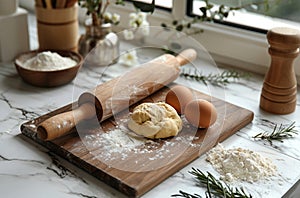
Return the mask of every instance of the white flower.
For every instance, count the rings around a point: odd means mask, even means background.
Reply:
[[[138,12],[137,17],[141,20],[143,21],[147,19],[147,13],[143,12]]]
[[[130,20],[129,22],[129,26],[133,28],[137,28],[138,26],[135,20]]]
[[[126,53],[121,55],[120,58],[120,63],[121,63],[127,66],[133,66],[138,64],[138,58],[135,50],[131,50],[133,51],[130,51]]]
[[[105,12],[104,15],[104,19],[109,21],[110,20],[112,19],[112,14],[109,12]]]
[[[125,40],[133,40],[134,38],[134,33],[132,31],[125,29],[123,32],[123,33]]]
[[[136,20],[140,27],[144,22],[144,21],[148,20],[147,19],[146,15],[147,17],[146,13],[140,12],[137,14],[137,19]]]
[[[137,12],[139,13],[130,13],[129,18],[129,27],[133,28],[134,29],[133,32],[124,31],[124,36],[126,40],[130,40],[134,38],[134,32],[138,32],[142,35],[144,36],[148,36],[150,34],[150,30],[149,23],[147,20],[147,13],[141,12]]]
[[[120,21],[120,15],[119,15],[115,13],[114,13],[111,18],[112,22],[115,24],[119,23]]]
[[[135,13],[130,13],[129,16],[130,20],[136,20],[137,16],[137,14]]]
[[[145,26],[149,26],[149,22],[146,20],[145,19],[141,25],[142,27]]]
[[[144,22],[139,26],[139,31],[142,35],[147,36],[150,34],[150,29],[149,22],[145,20],[146,21],[142,21]]]
[[[139,13],[130,13],[129,18],[129,26],[133,28],[135,28],[139,27],[144,23],[147,21],[147,13],[141,12],[137,12]]]
[[[137,18],[136,22],[138,25],[139,26],[145,21],[141,18]]]

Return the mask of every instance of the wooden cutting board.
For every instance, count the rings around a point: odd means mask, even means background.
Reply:
[[[126,153],[117,153],[112,157],[105,154],[111,151],[101,150],[103,148],[95,142],[94,147],[89,146],[93,139],[88,136],[99,137],[105,133],[109,133],[120,127],[116,120],[122,120],[124,125],[129,117],[128,111],[121,112],[114,118],[110,118],[102,123],[100,127],[96,127],[85,128],[84,135],[77,136],[76,129],[70,134],[52,141],[44,141],[37,138],[36,129],[39,123],[52,116],[72,109],[72,104],[63,107],[47,114],[25,123],[21,125],[21,130],[24,135],[35,141],[96,177],[125,194],[131,197],[139,197],[172,175],[210,149],[219,142],[221,142],[252,121],[254,113],[248,110],[202,93],[197,91],[194,91],[198,98],[206,99],[214,104],[218,113],[218,118],[216,123],[208,129],[197,129],[193,127],[183,118],[184,127],[177,137],[169,138],[149,143],[157,146],[144,148],[140,148],[139,152],[133,151],[126,151]],[[153,102],[164,101],[167,92],[169,88],[165,87],[129,108],[129,112],[137,105],[143,102]],[[87,138],[89,142],[87,145]]]

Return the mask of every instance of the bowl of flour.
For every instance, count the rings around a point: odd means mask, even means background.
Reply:
[[[69,51],[32,51],[21,54],[15,60],[15,65],[18,73],[23,80],[28,83],[35,86],[44,87],[53,87],[63,85],[68,83],[72,81],[75,77],[81,65],[82,65],[83,59],[81,55],[75,52]]]

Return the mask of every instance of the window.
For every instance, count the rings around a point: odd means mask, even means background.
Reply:
[[[267,33],[267,30],[275,26],[284,26],[299,27],[300,17],[299,11],[300,7],[300,0],[235,0],[209,0],[209,3],[216,5],[223,5],[231,7],[238,7],[243,8],[238,11],[235,11],[230,14],[228,18],[221,22],[217,20],[217,22],[245,29],[263,33]],[[200,12],[199,8],[206,4],[203,0],[188,0],[188,9],[187,14],[190,16],[201,15],[201,10]],[[265,3],[268,2],[268,4]]]
[[[273,17],[289,20],[297,22],[300,22],[300,16],[299,12],[300,6],[300,1],[298,0],[278,0],[276,1],[272,0],[274,1],[269,1],[270,5],[266,7],[267,6],[263,3],[265,2],[260,3],[256,6],[250,7],[252,6],[248,6],[247,10],[251,12],[253,12],[266,15]],[[254,3],[260,1],[254,0],[250,1]],[[242,2],[238,3],[242,5]]]
[[[170,8],[171,9],[173,5],[173,1],[171,0],[156,0],[155,3],[157,6],[161,7]]]
[[[171,9],[173,5],[173,1],[171,0],[155,0],[155,5],[159,8]],[[151,4],[152,0],[133,0],[135,1],[139,2],[138,1],[147,3]]]

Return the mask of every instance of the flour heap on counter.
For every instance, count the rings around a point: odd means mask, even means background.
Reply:
[[[44,52],[38,53],[37,55],[31,58],[24,62],[25,63],[21,66],[24,68],[37,71],[53,71],[65,69],[75,66],[77,63],[76,61],[72,59],[67,57],[63,57],[59,55],[59,54],[55,52],[46,51]]]
[[[249,182],[253,182],[267,178],[275,175],[277,170],[276,166],[272,162],[270,159],[264,158],[259,154],[253,151],[245,149],[240,148],[228,149],[229,150],[224,149],[222,145],[218,144],[217,146],[209,151],[206,160],[211,163],[216,170],[221,174],[221,179],[230,182],[237,180],[241,180]]]

